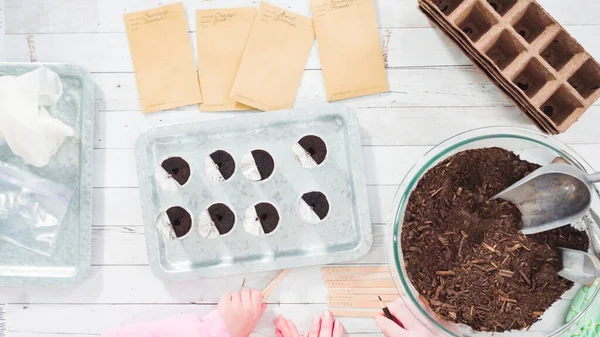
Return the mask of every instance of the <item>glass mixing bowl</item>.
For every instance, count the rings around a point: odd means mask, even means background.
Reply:
[[[579,332],[588,323],[590,314],[600,310],[600,290],[596,290],[589,305],[569,323],[564,322],[573,297],[584,286],[577,284],[567,292],[527,331],[514,330],[502,333],[477,332],[462,324],[458,325],[439,319],[419,298],[419,294],[412,284],[405,269],[400,239],[405,210],[410,196],[417,183],[427,171],[450,156],[465,150],[490,147],[499,147],[517,153],[522,159],[542,165],[549,164],[558,157],[589,173],[595,172],[577,153],[561,142],[549,136],[527,129],[508,127],[492,127],[473,130],[455,136],[443,142],[431,150],[413,166],[402,182],[396,194],[394,205],[388,227],[388,261],[394,280],[403,300],[410,311],[418,320],[435,334],[441,336],[565,336]],[[596,189],[595,191],[590,212],[578,226],[585,227],[590,240],[590,252],[600,255],[600,234],[599,220],[596,214],[600,214],[600,197]]]

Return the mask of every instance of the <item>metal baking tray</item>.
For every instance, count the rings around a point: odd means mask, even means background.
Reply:
[[[369,251],[372,245],[372,232],[358,122],[354,112],[337,105],[322,106],[257,114],[204,122],[175,125],[152,129],[141,135],[135,147],[145,231],[150,264],[155,276],[166,281],[178,281],[342,262],[359,259]],[[179,239],[170,239],[157,230],[157,218],[170,207],[179,206],[187,210],[197,225],[201,212],[216,201],[228,205],[235,215],[235,225],[229,233],[212,239],[203,237],[195,224],[188,234]],[[255,236],[246,231],[243,224],[246,209],[261,200],[272,203],[279,211],[280,223],[277,229],[269,235]],[[246,178],[239,168],[243,156],[256,148],[271,153],[275,163],[274,175],[264,181],[257,182]],[[325,141],[327,148],[327,158],[320,166],[310,169],[304,168],[294,155],[293,146],[305,135],[316,135]],[[191,177],[183,187],[175,189],[167,188],[158,181],[157,174],[163,160],[175,156],[183,158],[190,164]],[[301,218],[295,207],[302,194],[311,191],[320,191],[327,197],[330,205],[329,215],[319,223],[309,223]],[[229,180],[217,183],[205,173],[205,158],[214,151],[219,149],[228,152],[235,160],[236,170]]]
[[[64,93],[56,105],[49,110],[51,114],[75,130],[75,136],[67,139],[47,166],[38,168],[24,164],[21,158],[14,155],[6,144],[0,146],[0,160],[29,171],[40,176],[71,187],[74,192],[68,211],[62,223],[57,237],[56,248],[49,258],[0,240],[0,286],[66,286],[78,284],[84,280],[88,273],[91,265],[91,250],[92,178],[94,103],[94,85],[89,73],[81,67],[63,64],[42,64],[0,63],[0,76],[24,74],[41,66],[45,66],[60,75],[63,85]]]

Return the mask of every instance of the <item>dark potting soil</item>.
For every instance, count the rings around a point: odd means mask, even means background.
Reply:
[[[466,324],[478,331],[504,331],[529,327],[566,291],[572,287],[572,283],[558,276],[560,254],[557,247],[587,250],[589,243],[587,235],[569,226],[534,235],[526,236],[518,232],[522,224],[520,211],[510,202],[489,199],[538,168],[538,165],[522,160],[512,152],[498,148],[488,148],[461,152],[445,160],[426,173],[410,196],[403,223],[401,240],[408,277],[423,299],[436,314],[449,321]]]

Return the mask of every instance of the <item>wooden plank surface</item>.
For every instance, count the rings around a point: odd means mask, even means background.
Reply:
[[[92,273],[84,283],[72,289],[0,288],[0,303],[7,303],[9,337],[97,336],[116,326],[185,313],[201,315],[211,311],[223,291],[238,291],[242,284],[260,289],[267,285],[278,272],[271,272],[165,285],[154,277],[149,269],[141,214],[133,149],[135,141],[142,131],[155,126],[239,116],[244,113],[199,113],[194,106],[181,108],[176,111],[144,115],[140,112],[137,90],[122,20],[123,13],[165,4],[156,0],[6,0],[6,53],[8,61],[66,62],[82,65],[91,72],[97,87],[94,147]],[[398,186],[415,161],[433,146],[455,134],[479,127],[505,125],[534,128],[458,50],[417,11],[415,0],[376,0],[381,38],[388,67],[389,93],[340,102],[356,110],[360,122],[374,235],[373,249],[366,257],[349,265],[360,266],[386,263],[386,226]],[[275,337],[272,321],[276,314],[283,313],[297,323],[301,330],[306,329],[312,316],[325,310],[327,293],[319,266],[291,271],[269,299],[269,309],[253,336]],[[600,2],[588,0],[539,0],[541,4],[595,57],[600,59],[600,40],[596,37],[600,23]],[[600,168],[600,103],[593,107],[566,133],[557,138],[569,144],[596,168]],[[317,47],[311,53],[295,105],[325,104],[325,95]],[[195,44],[195,9],[256,5],[254,0],[185,0],[191,37]],[[372,319],[343,318],[349,336],[382,337]],[[274,4],[309,15],[308,1],[274,0]],[[555,325],[563,319],[559,312],[543,319]],[[571,291],[560,304],[566,306],[573,295]]]
[[[23,34],[7,35],[6,44],[12,47],[6,49],[7,60],[29,62],[33,55],[36,60],[51,62],[59,62],[80,64],[93,72],[133,72],[126,33],[92,33],[70,34],[56,33],[27,35]],[[389,68],[427,66],[433,65],[440,66],[460,66],[473,64],[436,28],[390,28],[380,30],[380,34],[384,48],[386,63]],[[594,33],[598,31],[598,26],[577,25],[568,27],[568,31],[575,37],[592,56],[600,59],[600,41],[594,37]],[[317,45],[314,44],[305,69],[321,69]],[[196,51],[196,34],[191,32],[190,37]],[[34,56],[30,48],[35,48]]]
[[[50,1],[38,0],[5,0],[7,9],[10,13],[7,17],[7,30],[9,34],[107,32],[124,32],[124,26],[122,17],[124,13],[146,9],[175,1],[139,0],[89,0],[85,1],[55,0]],[[432,27],[427,19],[417,11],[416,0],[375,0],[378,14],[378,21],[381,28],[394,28],[409,27],[413,28]],[[540,0],[539,3],[560,22],[565,25],[600,25],[600,18],[597,14],[600,10],[600,2],[589,0]],[[188,26],[193,30],[195,26],[195,9],[237,7],[255,5],[255,3],[247,0],[215,0],[205,1],[183,0],[188,16]],[[276,5],[304,15],[310,15],[310,8],[307,1],[289,0],[274,0],[270,2]]]

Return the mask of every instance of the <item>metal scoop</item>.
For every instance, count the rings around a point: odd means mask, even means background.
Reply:
[[[561,163],[554,163],[541,168],[535,171],[491,199],[502,199],[510,201],[518,207],[522,214],[523,226],[521,231],[525,234],[533,234],[568,225],[583,218],[590,209],[593,183],[600,182],[600,172],[590,175],[570,165]],[[600,277],[600,261],[596,256],[582,251],[560,248],[562,252],[562,268],[558,274],[562,277],[576,283],[583,284],[591,283],[596,277]]]
[[[575,283],[584,284],[592,283],[597,277],[600,277],[600,260],[594,255],[581,251],[564,248],[560,248],[562,255],[562,268],[558,273],[558,275]]]
[[[491,199],[502,199],[510,201],[518,207],[522,214],[522,232],[527,235],[541,232],[564,226],[582,219],[591,206],[592,183],[600,182],[600,172],[590,175],[570,165],[561,163],[555,163],[540,168],[519,181]]]

